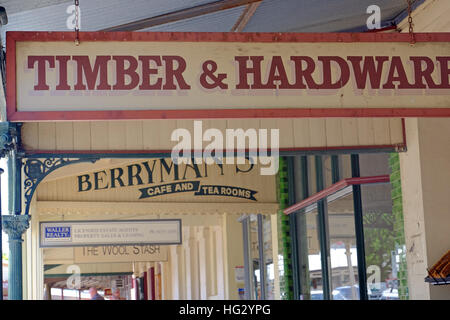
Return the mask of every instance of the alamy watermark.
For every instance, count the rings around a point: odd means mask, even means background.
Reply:
[[[377,5],[371,5],[367,7],[366,13],[371,15],[367,18],[366,24],[368,29],[371,30],[376,29],[380,29],[381,27],[381,8]]]
[[[81,276],[80,278],[81,272],[81,268],[77,265],[71,265],[67,267],[66,272],[66,273],[71,274],[66,281],[66,285],[68,289],[80,289],[81,287]]]
[[[366,8],[366,13],[371,15],[367,18],[366,25],[369,30],[377,29],[381,29],[381,8],[377,5],[371,5]],[[74,5],[70,5],[66,8],[66,12],[69,16],[66,21],[66,25],[68,29],[73,30],[76,26],[76,18],[77,20],[76,13],[77,7]],[[82,27],[81,26],[81,9],[82,8],[78,7],[78,28]]]
[[[197,164],[202,164],[203,160],[207,164],[244,164],[248,161],[253,164],[261,164],[260,171],[260,175],[273,175],[277,174],[279,167],[279,129],[258,129],[250,128],[244,131],[242,128],[234,129],[226,129],[225,134],[219,129],[213,127],[203,131],[203,122],[199,120],[194,122],[193,135],[188,129],[182,128],[175,129],[171,135],[171,141],[179,142],[172,149],[171,155],[172,161],[176,164],[189,164],[193,162]],[[207,146],[203,148],[203,142],[210,142]]]
[[[78,21],[76,15],[77,15],[76,10],[77,12],[77,7],[74,5],[69,5],[66,9],[66,13],[70,15],[69,16],[66,21],[66,27],[70,30],[74,30],[76,26],[79,28],[81,28],[81,9],[78,5]],[[77,25],[78,22],[78,26]]]

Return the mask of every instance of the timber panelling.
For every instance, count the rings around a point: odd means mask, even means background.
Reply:
[[[176,145],[177,141],[171,141],[171,133],[178,128],[188,129],[194,139],[193,120],[137,120],[135,121],[102,121],[80,122],[61,122],[57,123],[47,122],[24,123],[22,131],[24,149],[28,151],[121,151],[164,150],[169,151]],[[268,129],[268,141],[270,144],[270,129],[279,129],[279,145],[280,149],[303,148],[351,147],[364,146],[382,146],[403,144],[402,120],[397,118],[306,118],[304,119],[254,119],[202,120],[203,133],[209,128],[216,128],[222,131],[225,143],[226,129]],[[204,142],[204,147],[210,142]]]

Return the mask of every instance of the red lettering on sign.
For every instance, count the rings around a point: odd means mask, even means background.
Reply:
[[[265,56],[235,56],[237,79],[236,89],[252,90],[265,89],[339,89],[345,87],[353,75],[356,89],[450,89],[450,57],[411,56],[406,62],[399,56],[349,56],[345,57],[333,56],[319,56],[315,58],[307,56],[291,56],[289,61],[283,61],[282,56],[275,55],[265,63]],[[162,56],[96,56],[94,61],[88,56],[28,56],[27,67],[36,71],[37,84],[34,85],[34,90],[50,90],[50,83],[57,83],[53,89],[60,90],[135,90],[187,90],[191,89],[183,75],[188,65],[183,57],[174,55]],[[221,81],[228,76],[220,70],[221,66],[212,59],[203,63],[204,69],[199,84],[208,89],[218,87],[225,90],[228,86]],[[68,79],[69,69],[72,65],[76,74],[75,85]],[[108,79],[108,70],[115,78],[115,83],[111,83],[112,79]],[[292,66],[292,75],[288,76],[286,66]],[[52,75],[56,78],[53,82],[46,78]],[[263,79],[263,71],[267,76],[267,80]],[[410,79],[406,76],[409,68]],[[386,81],[381,82],[386,75]]]
[[[430,58],[426,57],[410,57],[410,60],[413,61],[414,67],[414,74],[415,84],[414,84],[416,88],[427,88],[427,84],[429,88],[435,88],[437,87],[433,80],[431,75],[434,70],[434,66],[433,62]],[[425,69],[421,69],[424,62],[425,64]],[[425,80],[426,84],[422,81]]]
[[[449,63],[450,61],[450,57],[436,57],[436,60],[440,63],[440,67],[441,83],[439,87],[440,88],[450,88],[450,78],[449,80],[450,72],[450,68]]]
[[[319,86],[319,89],[336,89],[344,87],[347,83],[350,77],[350,73],[349,68],[346,61],[342,58],[337,56],[318,56],[318,60],[322,62],[323,66],[323,84]],[[331,62],[336,62],[339,66],[340,74],[340,78],[334,84],[332,81],[332,71]]]
[[[162,65],[160,56],[139,56],[138,58],[142,64],[142,82],[138,89],[143,90],[161,90],[162,86],[162,78],[157,78],[155,83],[151,84],[151,75],[158,74],[158,68],[150,68],[150,62],[154,62],[157,67],[159,67]]]
[[[138,64],[137,60],[131,56],[114,56],[112,57],[116,62],[116,83],[113,87],[113,90],[131,90],[135,88],[139,83],[139,75],[136,71]],[[125,77],[126,75],[130,77],[131,81],[127,84],[125,84]],[[125,68],[125,61],[127,61],[129,65],[128,68]]]
[[[49,90],[49,87],[46,82],[46,62],[48,62],[50,68],[55,68],[55,57],[53,56],[28,56],[28,67],[29,69],[33,69],[36,62],[37,62],[38,79],[38,83],[34,86],[34,90]]]
[[[261,81],[261,61],[265,58],[262,56],[236,56],[234,60],[238,62],[238,74],[239,82],[236,86],[236,89],[263,89],[264,87]],[[250,86],[248,79],[248,75],[253,75],[253,84]],[[252,67],[247,67],[247,62],[249,59],[252,63]]]
[[[74,88],[76,90],[86,90],[86,86],[83,82],[83,73],[85,77],[88,90],[110,90],[111,88],[107,81],[107,64],[111,57],[109,56],[97,56],[94,64],[94,68],[91,67],[90,61],[88,56],[74,56],[71,58],[77,62],[77,82]],[[100,78],[99,84],[96,88],[95,85],[99,76]]]
[[[185,81],[182,74],[186,68],[186,61],[182,57],[178,56],[163,56],[162,58],[165,63],[166,81],[163,87],[163,90],[175,90],[176,88],[174,81],[176,79],[180,89],[185,90],[191,88]],[[174,63],[175,62],[179,65],[175,69]]]
[[[68,85],[67,78],[67,63],[70,59],[70,56],[56,56],[55,58],[57,62],[58,60],[59,66],[59,82],[55,89],[58,90],[70,90],[70,86]]]
[[[294,62],[296,79],[295,80],[295,88],[302,89],[306,89],[307,87],[310,89],[316,89],[319,87],[314,81],[312,77],[312,73],[314,72],[315,68],[315,64],[314,60],[310,57],[304,56],[291,56],[290,59]],[[301,63],[306,62],[306,67],[304,70]],[[306,81],[306,86],[303,81],[304,80]]]
[[[394,82],[398,82],[397,89],[406,89],[416,88],[415,86],[410,84],[408,81],[406,73],[400,57],[396,56],[391,58],[391,63],[388,75],[388,78],[386,82],[383,86],[383,89],[396,89]]]
[[[274,56],[272,59],[270,67],[269,75],[267,83],[264,88],[271,89],[275,89],[277,88],[276,81],[280,83],[279,84],[278,88],[281,89],[290,89],[294,87],[295,86],[290,85],[288,79],[281,56]]]
[[[390,59],[386,56],[382,56],[372,57],[368,56],[364,57],[364,61],[362,56],[350,56],[346,58],[351,62],[356,84],[358,89],[366,89],[367,79],[369,79],[371,89],[380,89],[381,77],[384,63]],[[361,69],[361,61],[363,61],[363,65]]]

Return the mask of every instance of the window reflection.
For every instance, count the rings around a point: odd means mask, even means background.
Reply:
[[[354,213],[352,187],[347,187],[336,194],[329,197],[328,202],[328,222],[330,245],[330,253],[331,277],[330,281],[333,292],[333,299],[348,300],[359,300],[358,273],[357,256]]]
[[[363,210],[363,219],[366,261],[368,281],[368,296],[370,300],[387,299],[399,299],[398,294],[398,272],[402,267],[401,260],[403,248],[396,246],[396,233],[394,228],[395,218],[392,212],[392,204],[390,194],[390,184],[382,184],[378,185],[365,185],[361,186]]]
[[[251,278],[253,291],[252,293],[253,299],[258,300],[264,299],[267,300],[271,300],[275,299],[275,267],[273,262],[272,233],[271,220],[270,216],[260,215],[250,215],[250,238],[251,260]],[[259,230],[258,219],[261,219],[261,230]],[[260,248],[260,240],[262,240],[262,248]],[[259,238],[261,235],[262,239]]]
[[[320,246],[319,242],[318,215],[317,205],[309,206],[305,211],[298,213],[297,224],[298,235],[304,235],[300,237],[300,245],[303,245],[300,251],[303,254],[299,258],[302,272],[301,275],[302,290],[300,298],[306,300],[324,300],[323,287],[323,281]]]
[[[252,277],[251,281],[253,282],[253,295],[254,299],[259,300],[261,299],[261,287],[260,270],[259,255],[258,236],[258,232],[257,215],[250,215],[250,243],[251,265],[251,273],[250,273]]]
[[[265,287],[265,300],[273,300],[275,297],[275,285],[274,266],[273,262],[272,241],[272,233],[270,216],[262,215],[263,223],[263,235],[264,253],[265,275],[266,284]]]
[[[355,199],[362,204],[362,222],[363,230],[358,230],[358,234],[364,236],[365,261],[367,268],[365,274],[359,274],[357,245],[355,227],[355,205],[352,186],[346,187],[325,198],[318,214],[316,202],[296,213],[296,244],[298,256],[298,282],[300,299],[324,299],[323,287],[330,289],[329,296],[337,300],[360,299],[359,281],[367,276],[367,295],[369,299],[396,299],[407,296],[406,266],[402,209],[398,204],[392,208],[393,201],[401,194],[401,190],[388,183],[361,184],[361,199]],[[389,153],[352,155],[346,154],[297,157],[293,167],[295,176],[294,199],[298,203],[310,197],[344,179],[351,178],[353,174],[360,177],[370,177],[390,174]],[[319,233],[319,226],[324,229],[326,236]],[[322,273],[328,274],[328,278],[324,280]],[[321,254],[328,256],[321,261]],[[323,218],[319,224],[318,216]],[[320,251],[326,248],[327,252]],[[354,167],[352,173],[352,162]]]

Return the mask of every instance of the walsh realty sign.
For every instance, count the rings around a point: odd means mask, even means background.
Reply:
[[[10,121],[170,118],[289,117],[316,116],[448,116],[450,108],[450,33],[416,34],[416,44],[411,47],[409,34],[289,34],[167,33],[80,33],[80,46],[73,45],[73,33],[8,32],[7,37],[8,91],[8,117]]]

